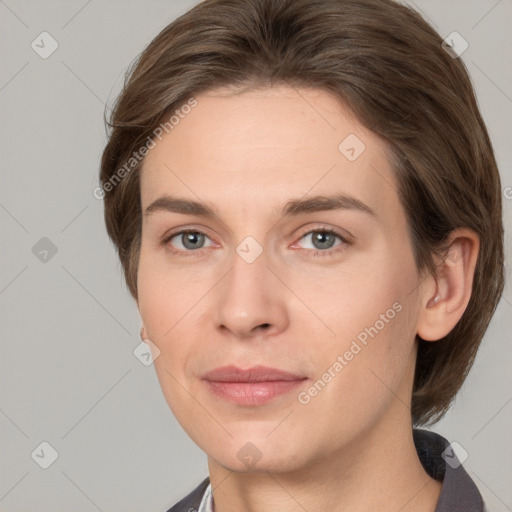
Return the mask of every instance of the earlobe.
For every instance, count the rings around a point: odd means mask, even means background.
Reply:
[[[142,326],[140,330],[140,337],[141,341],[143,341],[147,338],[144,326]]]
[[[431,278],[435,281],[436,290],[432,295],[432,289],[425,290],[418,321],[417,333],[420,338],[426,341],[435,341],[443,338],[453,329],[462,316],[471,298],[473,280],[479,249],[479,237],[475,232],[466,228],[458,228],[451,233],[449,246],[446,257],[439,263],[437,274]]]

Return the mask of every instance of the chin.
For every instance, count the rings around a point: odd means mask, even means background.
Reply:
[[[277,443],[273,443],[263,435],[260,441],[257,440],[256,436],[252,436],[253,441],[247,441],[236,438],[231,440],[230,444],[222,446],[218,443],[213,447],[207,447],[203,448],[209,457],[228,470],[240,473],[283,473],[295,471],[301,469],[305,463],[305,455],[302,449],[298,446],[293,445],[283,439]],[[214,448],[209,451],[208,448]]]
[[[287,461],[280,458],[278,459],[267,460],[261,459],[252,465],[245,464],[236,459],[231,458],[227,460],[224,456],[221,461],[211,457],[219,464],[226,469],[238,473],[250,473],[252,474],[259,473],[263,474],[268,473],[276,474],[293,472],[301,469],[301,466],[292,464],[289,460]]]

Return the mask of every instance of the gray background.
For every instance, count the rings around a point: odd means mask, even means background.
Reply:
[[[0,246],[2,250],[0,281],[1,332],[0,405],[0,511],[165,511],[207,476],[206,457],[185,434],[168,409],[152,366],[145,367],[132,353],[139,343],[140,316],[126,289],[112,245],[107,238],[103,222],[102,202],[94,198],[100,156],[106,140],[103,123],[104,104],[112,105],[128,65],[162,28],[197,2],[192,0],[169,1],[84,0],[70,1],[0,0],[0,110],[1,128]],[[431,429],[462,445],[469,455],[464,464],[486,499],[490,512],[512,510],[512,400],[511,371],[512,292],[509,285],[482,344],[476,363],[449,414]],[[462,57],[469,69],[495,149],[503,180],[506,230],[510,231],[512,210],[512,175],[510,170],[512,133],[511,0],[433,1],[417,0],[413,3],[444,37],[456,30],[470,43]],[[59,452],[56,461],[45,471],[30,456],[44,440]],[[44,60],[30,46],[43,30],[49,32],[60,47]],[[41,261],[44,236],[58,249]],[[512,246],[507,232],[507,257]]]

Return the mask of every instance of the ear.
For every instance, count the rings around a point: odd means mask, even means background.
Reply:
[[[140,330],[140,339],[143,340],[147,339],[146,332],[145,328],[144,327],[143,325]]]
[[[425,341],[436,341],[447,335],[455,326],[462,316],[471,298],[474,273],[480,246],[479,236],[473,231],[467,228],[458,228],[449,235],[449,246],[446,257],[438,265],[438,269],[435,276],[430,276],[422,283],[421,304],[417,328],[417,334]]]

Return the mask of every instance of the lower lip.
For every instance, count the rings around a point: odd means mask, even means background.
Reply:
[[[279,396],[290,392],[303,383],[305,379],[299,380],[283,381],[247,382],[231,382],[205,381],[213,393],[228,401],[236,403],[240,405],[260,405],[268,402]]]

